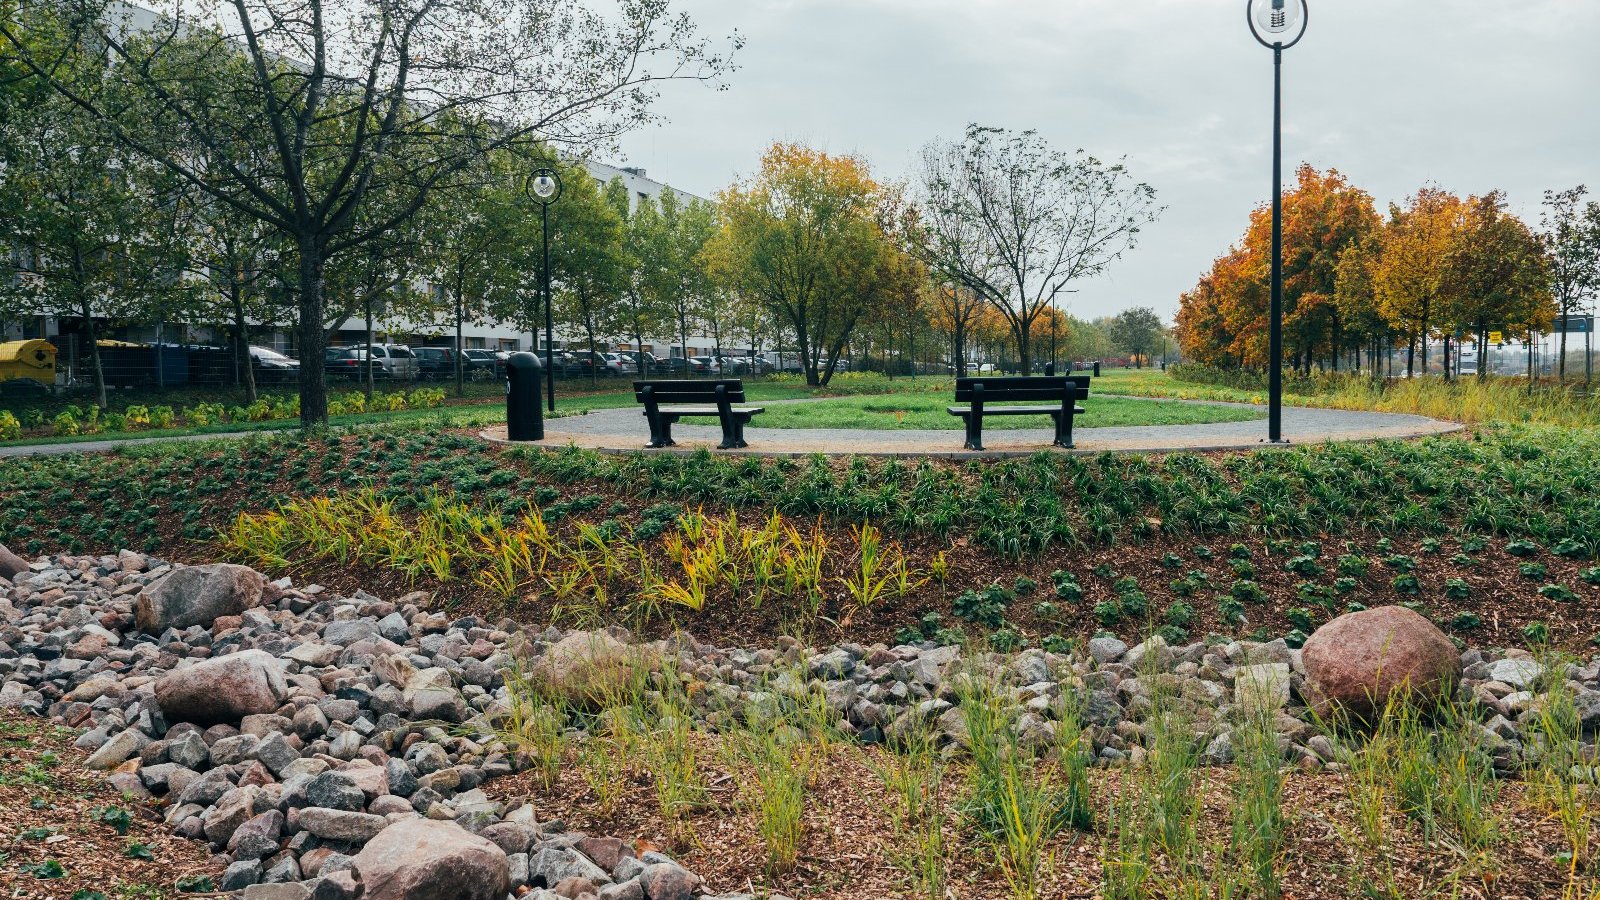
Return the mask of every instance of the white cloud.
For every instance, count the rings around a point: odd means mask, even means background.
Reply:
[[[669,90],[660,107],[670,123],[624,139],[628,161],[691,191],[707,195],[754,167],[764,147],[780,138],[863,155],[885,177],[905,177],[919,147],[934,137],[956,137],[968,121],[1038,130],[1063,149],[1083,148],[1105,159],[1126,156],[1135,175],[1154,184],[1168,212],[1106,277],[1082,285],[1071,306],[1078,315],[1096,315],[1139,304],[1174,312],[1178,296],[1243,229],[1248,210],[1268,198],[1270,153],[1271,53],[1253,42],[1245,25],[1241,0],[682,0],[712,36],[738,29],[748,41],[725,93],[693,88]],[[1584,182],[1600,190],[1600,2],[1581,0],[1313,0],[1306,41],[1285,54],[1285,170],[1302,160],[1339,168],[1386,204],[1431,181],[1464,194],[1504,188],[1522,214],[1536,220],[1542,190]]]

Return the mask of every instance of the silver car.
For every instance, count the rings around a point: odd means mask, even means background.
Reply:
[[[372,348],[372,362],[374,366],[374,375],[397,380],[416,380],[419,374],[419,362],[415,354],[406,345],[374,344]],[[360,361],[366,359],[366,345],[344,347],[343,358],[354,360],[358,368]]]

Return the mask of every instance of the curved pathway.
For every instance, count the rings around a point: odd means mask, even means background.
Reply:
[[[774,456],[839,455],[969,458],[1018,456],[1053,449],[1051,429],[985,429],[984,452],[964,451],[960,427],[944,430],[790,429],[759,428],[753,424],[744,430],[748,448],[725,453]],[[1238,450],[1265,447],[1267,423],[1263,420],[1186,425],[1080,428],[1075,430],[1075,449],[1069,453]],[[1459,431],[1463,425],[1414,415],[1285,406],[1283,413],[1283,433],[1291,444],[1411,438]],[[550,447],[573,446],[612,452],[642,451],[649,434],[640,407],[598,410],[546,422],[546,439],[537,445]],[[715,450],[721,436],[717,425],[679,424],[672,429],[678,446],[652,452],[693,452],[704,447]],[[506,428],[499,426],[481,432],[484,438],[495,443],[506,443]],[[1225,406],[1250,405],[1214,403]]]

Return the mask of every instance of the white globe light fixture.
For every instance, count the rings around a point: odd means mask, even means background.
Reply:
[[[546,201],[553,200],[561,187],[552,172],[541,172],[534,177],[531,184],[532,193],[536,199]]]

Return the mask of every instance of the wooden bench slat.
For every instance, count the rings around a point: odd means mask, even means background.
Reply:
[[[1011,407],[1007,406],[997,407],[985,404],[982,415],[1051,415],[1058,414],[1061,410],[1061,406],[1041,406]],[[947,412],[952,415],[959,416],[970,415],[972,411],[971,407],[948,407]],[[1073,414],[1084,414],[1084,408],[1074,406]]]

